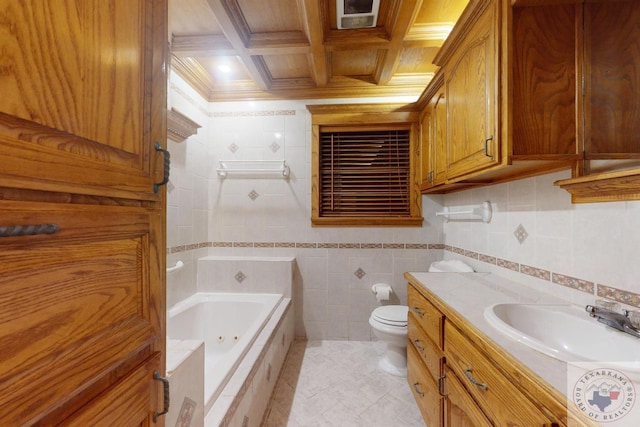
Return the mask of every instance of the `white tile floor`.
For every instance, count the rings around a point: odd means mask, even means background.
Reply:
[[[297,427],[301,426],[336,427],[366,426],[371,427],[424,427],[424,422],[405,378],[394,377],[378,369],[377,365],[379,357],[384,351],[384,345],[380,342],[324,341],[294,341],[266,412],[263,427]]]

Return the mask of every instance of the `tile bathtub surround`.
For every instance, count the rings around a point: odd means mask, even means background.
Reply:
[[[395,426],[412,427],[424,427],[424,422],[405,378],[392,376],[378,369],[377,364],[385,349],[384,344],[379,342],[309,341],[295,340],[290,350],[265,416],[263,427],[333,426],[337,427],[352,426],[383,427]]]
[[[275,387],[277,375],[281,370],[284,364],[286,356],[293,341],[294,321],[290,304],[280,304],[236,370],[219,397],[205,416],[204,427],[228,427],[244,425],[258,427],[264,417],[269,399]]]

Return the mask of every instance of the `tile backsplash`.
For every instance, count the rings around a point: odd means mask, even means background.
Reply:
[[[391,283],[394,291],[390,303],[406,303],[405,271],[426,271],[431,262],[445,257],[463,259],[480,271],[488,271],[545,288],[550,292],[577,301],[604,295],[638,307],[640,290],[640,264],[636,260],[640,250],[640,202],[571,205],[569,194],[553,185],[553,181],[568,177],[568,171],[440,196],[422,196],[424,222],[423,227],[310,227],[311,172],[310,156],[311,126],[306,104],[323,101],[269,101],[234,103],[206,103],[177,76],[172,75],[169,96],[170,105],[204,126],[182,144],[169,141],[172,163],[167,209],[168,267],[182,259],[186,267],[167,276],[168,306],[197,291],[196,259],[213,255],[295,257],[300,279],[295,297],[297,334],[316,339],[368,340],[372,337],[368,321],[371,310],[378,304],[369,287],[375,282]],[[219,160],[284,160],[291,168],[290,178],[218,178],[216,169]],[[447,221],[434,215],[445,206],[456,209],[486,201],[492,202],[493,216],[490,223]]]

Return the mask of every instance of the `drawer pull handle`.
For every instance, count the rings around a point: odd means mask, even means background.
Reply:
[[[472,375],[472,368],[470,367],[464,370],[466,376],[469,380],[470,382],[486,391],[488,390],[488,386],[487,385],[476,380]]]
[[[424,397],[425,396],[424,392],[420,391],[418,387],[418,386],[420,383],[419,382],[415,382],[413,385],[413,387],[415,391],[420,397]]]
[[[418,315],[422,318],[423,318],[425,313],[418,308],[420,307],[414,306],[412,309],[412,311]]]
[[[163,382],[164,402],[164,408],[162,412],[155,412],[153,415],[153,422],[156,423],[159,417],[164,415],[168,413],[170,405],[170,388],[168,379],[160,376],[159,372],[156,370],[153,374],[153,379],[159,381]]]
[[[30,225],[25,225],[3,226],[0,227],[0,237],[12,237],[32,235],[47,234],[54,234],[60,230],[59,224],[32,224]]]
[[[443,383],[446,377],[446,375],[443,375],[438,378],[437,383],[438,392],[440,396],[446,396],[446,395],[442,390]]]
[[[414,339],[414,344],[416,347],[420,352],[424,352],[425,348],[420,344],[419,345],[420,341],[419,339]]]
[[[488,147],[488,145],[489,141],[493,140],[493,136],[492,134],[489,138],[485,139],[484,144],[484,148],[485,156],[488,157],[493,160],[493,155],[489,154]]]

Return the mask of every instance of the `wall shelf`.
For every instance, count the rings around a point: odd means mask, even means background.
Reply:
[[[606,172],[568,179],[557,181],[553,184],[568,191],[572,197],[572,203],[585,203],[619,201],[640,200],[640,167],[626,170]]]
[[[197,129],[201,127],[201,126],[173,108],[167,111],[167,137],[172,140],[178,142],[182,142],[191,136],[197,133]]]
[[[481,221],[488,224],[491,220],[492,214],[491,202],[487,201],[479,205],[473,206],[463,210],[455,211],[451,211],[446,206],[442,212],[436,212],[436,216],[444,216],[448,222],[453,217],[458,217],[457,220],[474,221]]]
[[[258,178],[277,177],[288,179],[290,175],[290,169],[285,160],[220,160],[217,170],[218,176],[223,179],[230,176]]]

